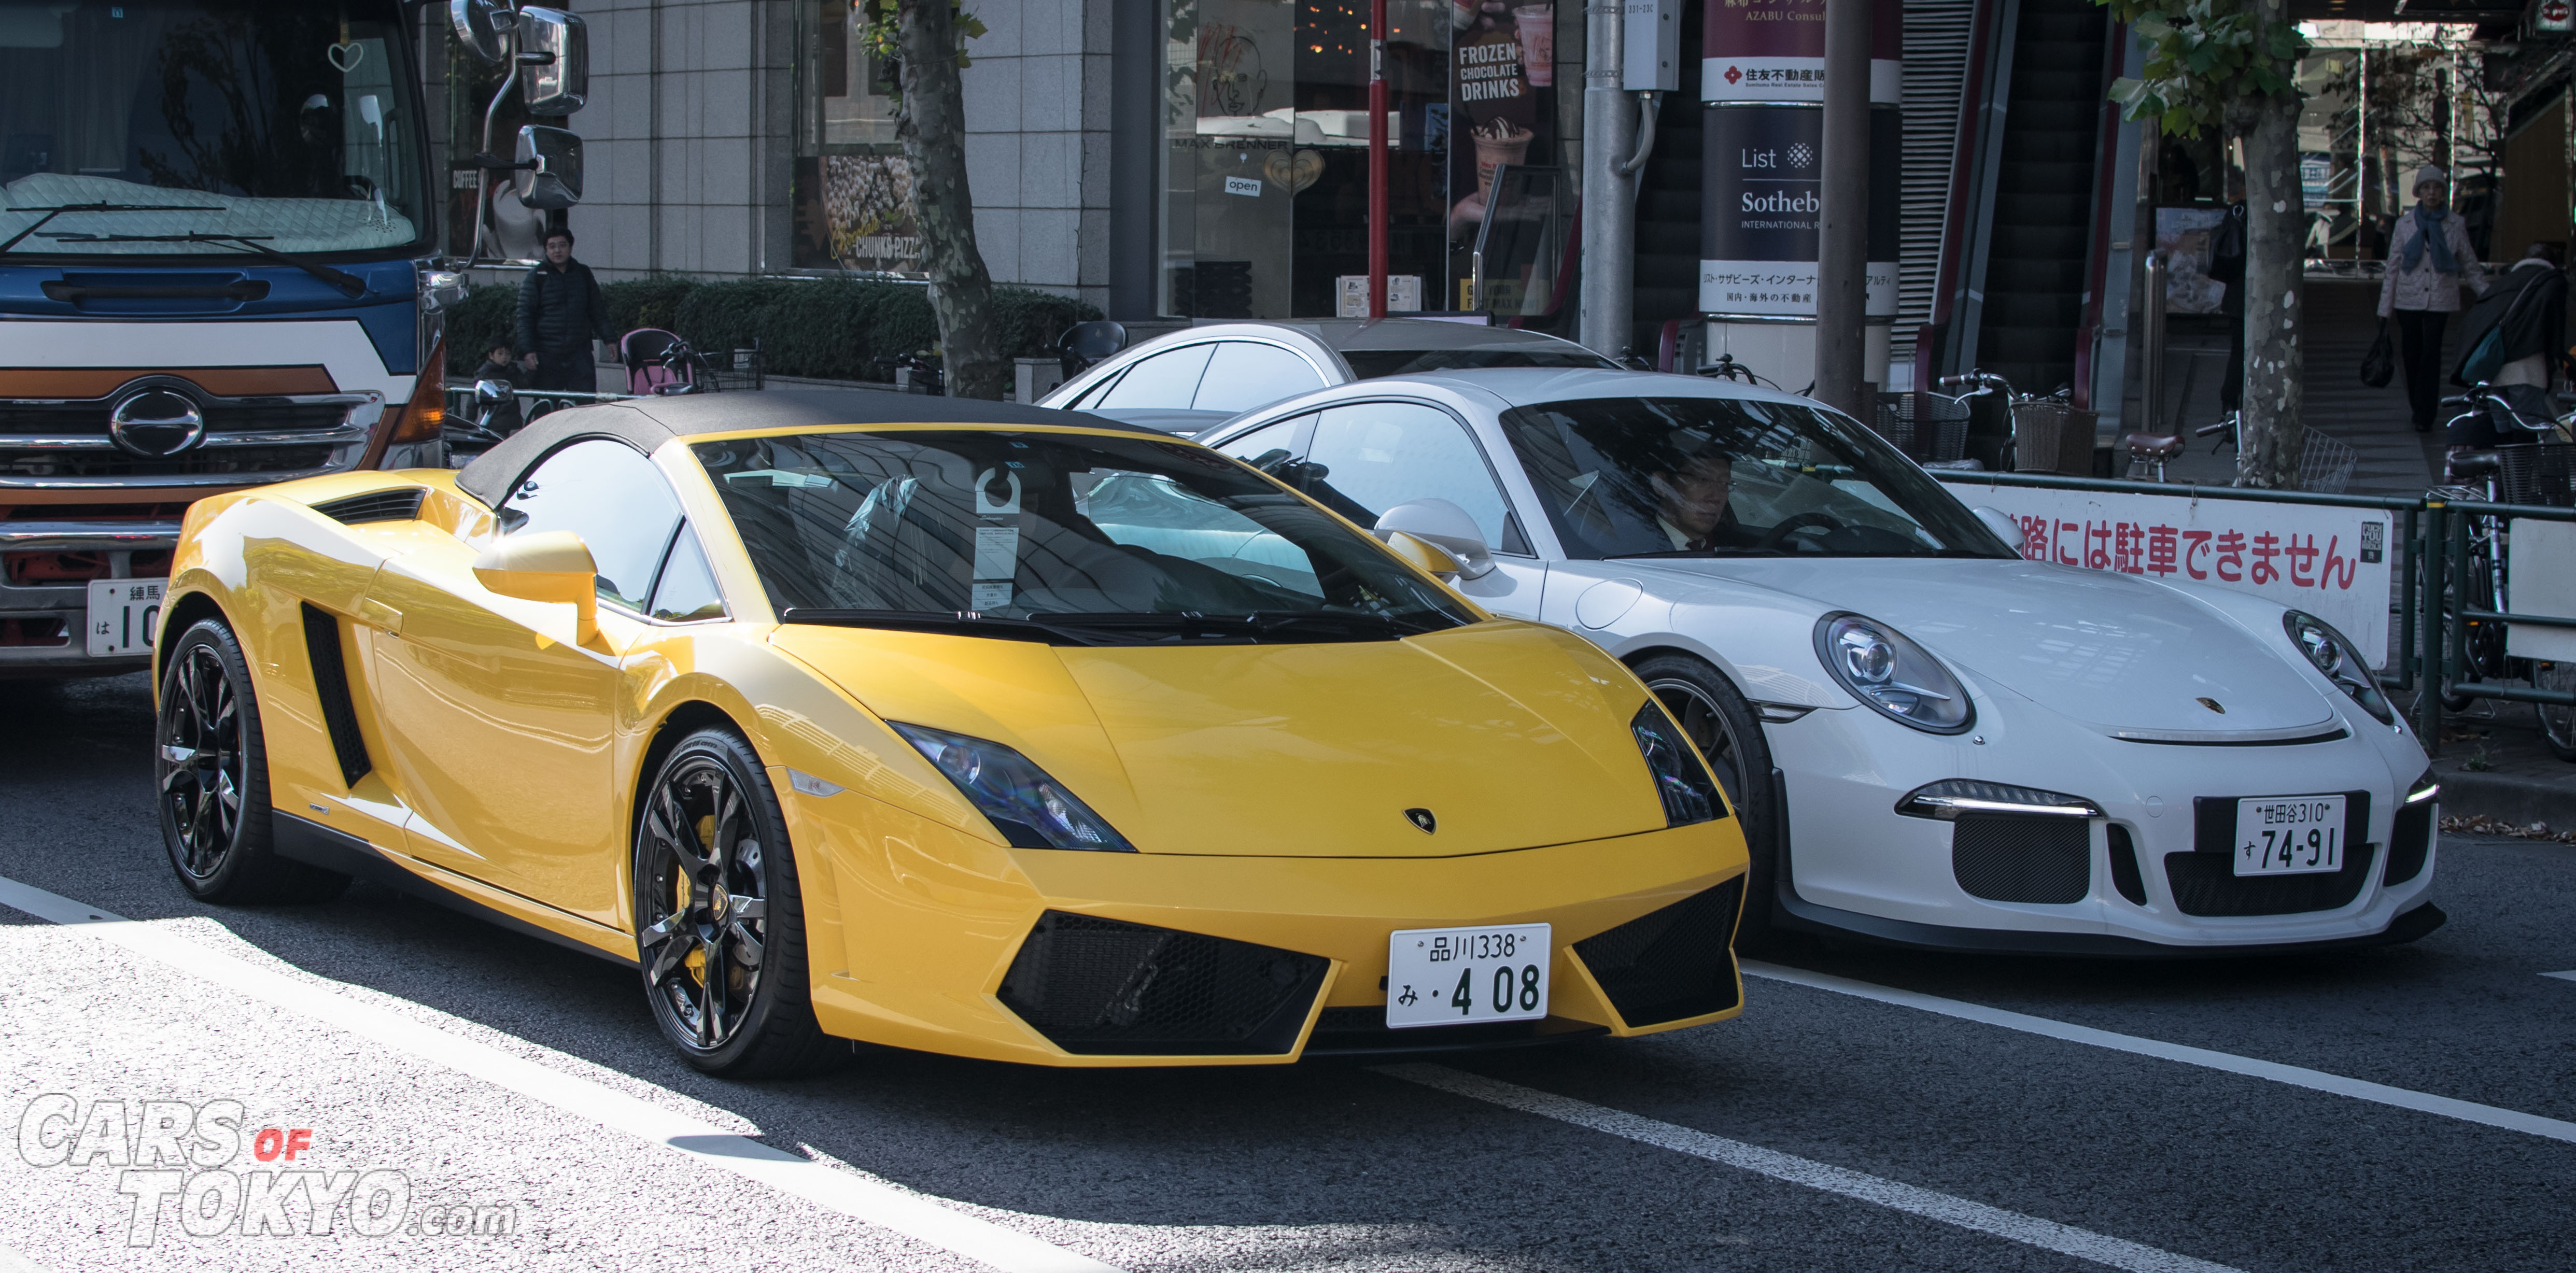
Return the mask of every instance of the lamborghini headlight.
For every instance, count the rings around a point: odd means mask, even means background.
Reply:
[[[1015,750],[994,742],[914,725],[887,722],[956,785],[1015,847],[1097,851],[1136,852],[1134,846],[1060,783]]]
[[[1705,764],[1661,706],[1650,698],[1632,719],[1631,728],[1652,777],[1670,828],[1710,821],[1725,816],[1725,806]]]
[[[1939,734],[1957,734],[1973,725],[1973,708],[1965,689],[1937,659],[1892,628],[1857,614],[1835,612],[1820,620],[1815,631],[1815,651],[1827,670],[1845,688],[1880,713],[1913,728]]]
[[[2314,666],[2381,724],[2394,724],[2395,715],[2366,659],[2351,641],[2319,617],[2291,609],[2283,614],[2283,624],[2291,641]]]

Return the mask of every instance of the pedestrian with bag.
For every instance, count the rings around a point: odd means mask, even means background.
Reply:
[[[2488,290],[2483,268],[2469,240],[2462,219],[2447,212],[2448,174],[2429,166],[2416,172],[2413,190],[2417,200],[2415,208],[2399,218],[2389,243],[2378,313],[2383,320],[2394,318],[2399,337],[2399,352],[2415,431],[2431,430],[2441,394],[2443,336],[2450,315],[2461,309],[2460,287],[2472,286],[2482,295]]]
[[[575,237],[567,228],[550,229],[544,241],[545,260],[532,269],[522,285],[517,314],[517,347],[524,351],[521,362],[532,370],[528,387],[539,390],[589,393],[598,391],[594,342],[609,340],[608,319],[601,290],[588,266],[571,257]]]

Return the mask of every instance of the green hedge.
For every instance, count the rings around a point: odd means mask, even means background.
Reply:
[[[824,379],[892,381],[894,359],[936,348],[937,328],[924,286],[877,281],[761,279],[706,283],[657,276],[605,285],[602,290],[614,331],[656,326],[675,331],[721,365],[724,351],[758,345],[772,374]],[[1047,356],[1066,327],[1101,316],[1096,308],[1059,295],[1006,286],[994,289],[994,306],[998,340],[1006,357]],[[509,340],[515,320],[516,284],[478,286],[448,317],[450,370],[460,374],[470,369],[494,340]]]

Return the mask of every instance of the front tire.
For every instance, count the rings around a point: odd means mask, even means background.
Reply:
[[[165,845],[180,883],[198,899],[225,905],[318,903],[334,898],[348,886],[349,877],[275,855],[268,769],[257,699],[240,646],[223,622],[210,618],[192,625],[173,647],[165,667],[156,717],[155,787]]]
[[[756,754],[739,736],[712,727],[689,734],[667,754],[646,791],[635,838],[635,912],[644,985],[656,1024],[689,1064],[708,1073],[737,1078],[784,1076],[812,1072],[830,1060],[833,1041],[822,1032],[812,1013],[799,882],[779,803]]]
[[[1771,940],[1779,850],[1776,833],[1780,820],[1767,741],[1751,705],[1720,671],[1695,657],[1667,654],[1645,659],[1632,667],[1709,761],[1735,813],[1747,845],[1749,861],[1744,904],[1735,943],[1738,950],[1759,950]]]

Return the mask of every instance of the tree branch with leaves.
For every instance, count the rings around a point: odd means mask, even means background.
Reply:
[[[2306,224],[2297,142],[2301,95],[2296,79],[2300,59],[2310,47],[2280,0],[2098,0],[2129,25],[2146,52],[2141,77],[2116,80],[2109,94],[2130,121],[2154,118],[2164,134],[2195,138],[2214,129],[2243,139],[2246,191],[2245,357],[2237,486],[2294,488],[2305,440],[2303,424],[2302,277]]]

